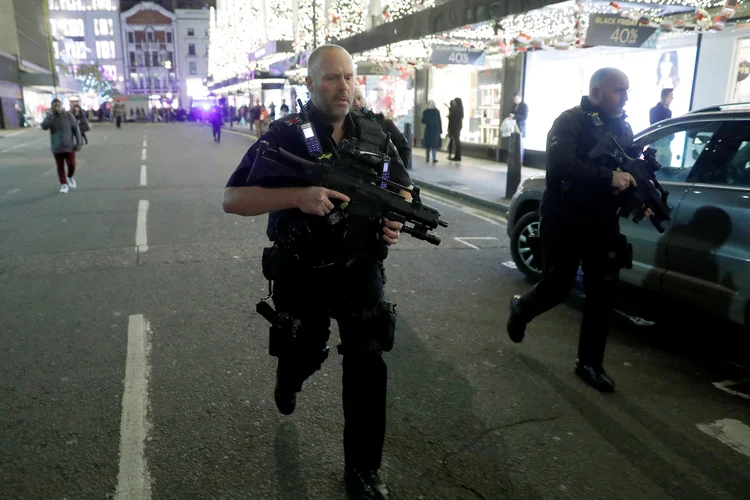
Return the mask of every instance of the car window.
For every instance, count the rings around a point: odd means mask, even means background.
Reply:
[[[726,123],[717,134],[717,138],[712,147],[707,150],[707,157],[701,164],[694,178],[695,182],[743,187],[750,187],[750,122],[737,121]]]
[[[655,173],[658,181],[686,182],[697,160],[720,126],[721,122],[699,122],[695,123],[685,123],[662,129],[654,132],[639,142],[657,150],[656,158],[663,167]]]

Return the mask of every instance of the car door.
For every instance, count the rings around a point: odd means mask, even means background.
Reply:
[[[667,271],[662,282],[663,292],[680,300],[744,325],[747,318],[750,295],[750,120],[726,121],[708,143],[687,180],[694,181],[682,199],[666,250]]]
[[[667,268],[666,250],[676,215],[679,211],[680,202],[691,186],[689,177],[705,146],[720,127],[720,123],[713,121],[698,121],[696,122],[682,122],[659,129],[637,139],[637,144],[644,147],[648,146],[657,150],[657,159],[663,166],[655,174],[661,186],[669,192],[668,203],[672,209],[671,220],[662,224],[666,232],[660,233],[647,219],[636,223],[629,219],[621,219],[621,230],[633,247],[633,268],[621,270],[621,279],[635,286],[661,292],[662,280]]]

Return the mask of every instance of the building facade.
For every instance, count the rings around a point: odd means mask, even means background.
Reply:
[[[130,9],[121,13],[122,38],[123,44],[126,49],[124,55],[126,68],[124,105],[129,108],[137,100],[135,107],[149,109],[156,107],[179,107],[180,84],[177,78],[179,56],[177,52],[178,48],[176,41],[176,15],[153,2],[141,2]]]
[[[46,30],[48,25],[46,7],[46,0],[0,0],[0,78],[0,129],[16,128],[32,124],[34,119],[49,106],[56,82]]]
[[[120,93],[125,92],[125,69],[123,57],[123,46],[120,34],[119,0],[49,0],[50,32],[54,57],[58,72],[62,78],[77,75],[82,66],[92,65],[98,68],[103,79],[107,81]],[[78,101],[83,108],[96,110],[103,104],[101,96],[95,92],[83,91],[79,93],[64,92],[66,100]]]
[[[178,9],[174,11],[176,16],[177,50],[179,56],[177,73],[180,87],[180,96],[185,102],[181,103],[182,107],[189,108],[190,100],[203,98],[208,96],[208,91],[205,83],[208,76],[209,18],[209,9]]]

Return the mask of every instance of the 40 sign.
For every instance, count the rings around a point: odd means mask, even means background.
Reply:
[[[484,51],[480,49],[474,49],[458,46],[440,46],[438,47],[433,47],[433,50],[430,61],[433,64],[439,64],[443,65],[447,64],[468,65],[485,65],[485,59]]]
[[[637,20],[630,19],[616,14],[591,14],[589,20],[589,26],[586,34],[585,45],[591,46],[641,47],[655,32],[657,28],[640,25]]]

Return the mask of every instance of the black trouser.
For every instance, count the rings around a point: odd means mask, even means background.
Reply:
[[[616,220],[601,224],[576,225],[559,221],[551,221],[543,217],[540,225],[543,253],[543,276],[540,282],[521,297],[519,310],[522,316],[528,321],[554,307],[568,298],[579,267],[582,263],[586,294],[579,340],[578,359],[583,364],[601,368],[604,354],[610,318],[614,309],[618,269],[612,254],[616,245],[619,232]],[[583,212],[582,217],[588,216]]]
[[[460,131],[459,133],[449,134],[448,154],[450,158],[452,152],[454,153],[452,158],[456,160],[461,160],[461,150]]]
[[[212,125],[214,141],[219,142],[221,137],[221,125],[213,124]]]
[[[86,134],[85,132],[81,132],[82,139],[85,141],[85,144],[88,144],[88,140],[87,139]]]
[[[291,272],[274,282],[273,301],[278,312],[289,312],[303,324],[305,336],[301,341],[305,348],[293,354],[279,358],[279,373],[284,387],[298,390],[304,381],[319,368],[329,336],[330,318],[335,317],[338,322],[342,345],[346,351],[343,357],[343,405],[345,422],[344,435],[345,466],[349,468],[380,469],[386,424],[386,404],[387,368],[380,351],[363,348],[370,336],[372,323],[351,317],[351,313],[374,307],[383,299],[384,274],[382,264],[372,259],[362,259],[346,269],[337,269],[325,274],[318,272]]]
[[[116,127],[119,128],[121,127],[121,122],[122,120],[120,116],[117,116],[116,119]]]

